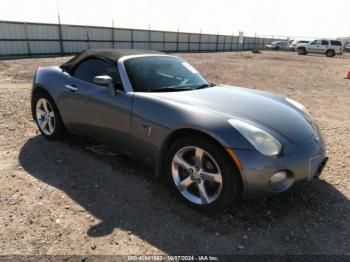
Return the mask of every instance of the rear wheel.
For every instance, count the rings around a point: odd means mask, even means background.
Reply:
[[[298,54],[301,55],[306,55],[307,53],[305,48],[299,48],[298,50]]]
[[[333,50],[327,50],[326,55],[328,57],[334,57],[335,55],[335,51]]]
[[[222,210],[229,206],[239,195],[241,188],[240,174],[230,158],[228,156],[224,149],[215,143],[203,137],[189,137],[180,139],[173,144],[170,149],[168,163],[168,181],[178,196],[187,204],[202,212],[209,213],[217,212]]]
[[[32,104],[32,109],[33,117],[42,135],[46,138],[52,140],[56,140],[60,138],[64,135],[65,131],[64,126],[57,108],[52,98],[44,91],[40,90],[33,93]]]

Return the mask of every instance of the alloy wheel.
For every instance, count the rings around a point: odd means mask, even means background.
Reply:
[[[171,165],[172,178],[179,192],[188,200],[193,203],[200,205],[205,205],[213,203],[220,195],[223,183],[222,174],[219,166],[213,157],[208,152],[201,148],[196,146],[186,146],[177,151],[173,157]]]
[[[44,134],[49,136],[53,134],[55,130],[55,115],[52,107],[48,100],[44,98],[40,98],[37,102],[36,107],[36,118],[38,125],[40,129]]]

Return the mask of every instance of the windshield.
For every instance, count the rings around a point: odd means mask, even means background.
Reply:
[[[192,66],[180,58],[165,56],[148,56],[146,57],[138,57],[129,59],[124,62],[125,67],[133,88],[137,92],[147,92],[170,91],[180,91],[197,89],[198,88],[209,87],[210,85]]]

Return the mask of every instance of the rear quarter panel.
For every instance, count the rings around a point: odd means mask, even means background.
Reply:
[[[70,131],[74,132],[74,127],[71,122],[72,115],[70,111],[65,109],[61,102],[63,97],[70,94],[64,86],[68,83],[71,76],[67,73],[62,70],[57,66],[53,66],[51,67],[42,67],[37,69],[34,80],[33,85],[33,90],[39,87],[43,89],[48,92],[53,99],[59,111],[66,128]]]
[[[37,87],[39,86],[47,91],[52,97],[55,100],[63,90],[64,82],[64,74],[60,68],[56,67],[52,66],[54,67],[42,67],[37,69],[35,76],[33,88]]]

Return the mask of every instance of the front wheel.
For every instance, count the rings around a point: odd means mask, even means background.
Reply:
[[[214,142],[208,139],[200,137],[189,137],[180,139],[171,146],[169,154],[168,167],[168,180],[177,195],[189,205],[205,213],[211,213],[218,212],[228,207],[238,196],[241,190],[241,184],[240,175],[232,160],[228,156],[224,149]]]
[[[299,48],[298,50],[298,54],[301,55],[306,55],[307,53],[305,48]]]

